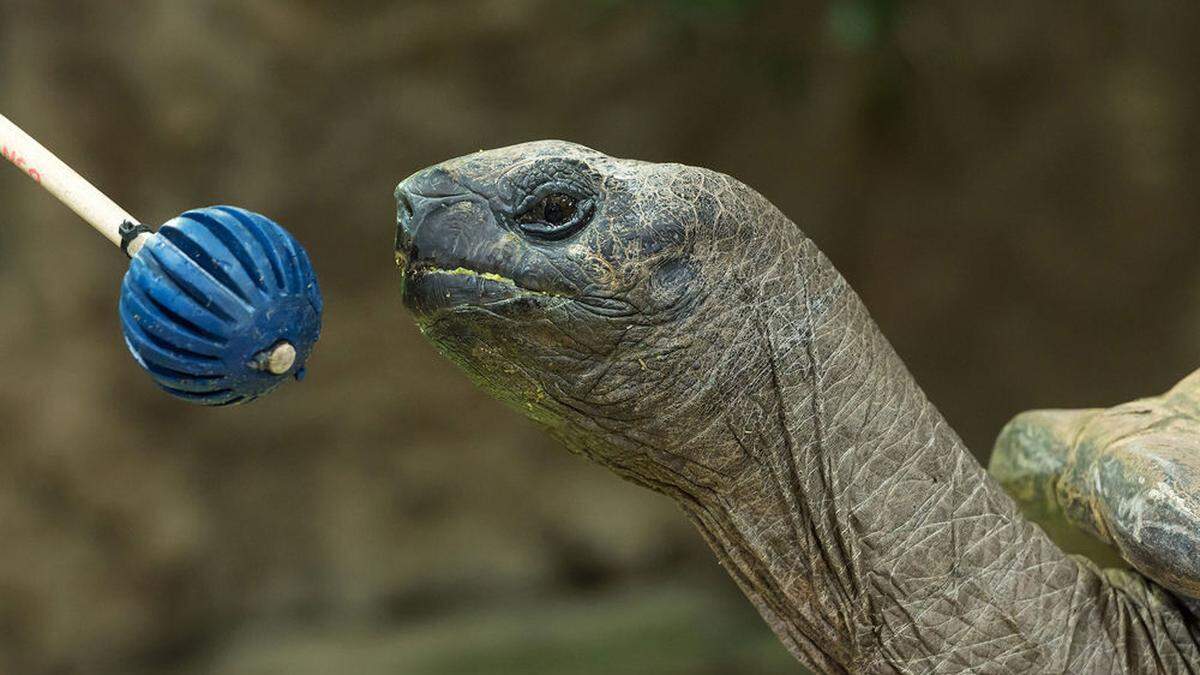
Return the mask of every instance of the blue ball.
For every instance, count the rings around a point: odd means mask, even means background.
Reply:
[[[162,389],[173,395],[202,405],[227,405],[248,402],[273,390],[289,377],[302,378],[305,364],[319,336],[323,303],[313,267],[304,249],[286,230],[264,216],[235,207],[217,206],[189,211],[163,225],[134,256],[122,284],[119,308],[126,343],[132,355]],[[266,357],[274,347],[285,341],[295,347],[295,363],[284,374],[274,374],[267,368]]]

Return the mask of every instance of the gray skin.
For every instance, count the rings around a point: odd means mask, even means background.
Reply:
[[[798,659],[821,672],[1187,672],[1200,661],[1200,629],[1178,597],[1135,571],[1107,570],[1062,552],[985,472],[919,388],[846,282],[799,228],[756,192],[728,176],[700,168],[617,159],[578,145],[547,140],[473,154],[418,172],[398,186],[397,261],[403,272],[403,295],[422,332],[481,387],[532,418],[568,448],[678,502],[759,612]]]

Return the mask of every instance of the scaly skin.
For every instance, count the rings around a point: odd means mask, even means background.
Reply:
[[[535,420],[569,447],[632,481],[675,498],[711,545],[721,562],[790,650],[808,666],[824,672],[1181,672],[1200,661],[1199,632],[1176,597],[1134,572],[1102,572],[1085,560],[1068,557],[1028,520],[974,459],[923,394],[846,282],[804,234],[762,196],[730,177],[699,168],[616,159],[574,144],[546,141],[467,155],[416,174],[400,184],[397,260],[403,271],[403,296],[424,334],[479,385]],[[554,193],[574,203],[569,220],[546,199]]]

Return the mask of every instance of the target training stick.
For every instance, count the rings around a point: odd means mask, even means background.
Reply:
[[[302,246],[280,226],[264,216],[235,207],[217,206],[187,211],[152,232],[4,116],[0,114],[0,153],[132,258],[122,285],[119,307],[126,344],[135,359],[166,392],[203,405],[226,405],[247,402],[274,390],[289,374],[300,380],[307,360],[319,336],[323,303],[312,265]]]
[[[5,158],[53,195],[114,244],[120,246],[122,241],[121,226],[127,223],[137,225],[138,221],[6,117],[0,114],[0,147]],[[131,256],[136,253],[135,249],[129,251]]]

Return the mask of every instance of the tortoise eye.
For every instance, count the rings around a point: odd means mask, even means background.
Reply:
[[[564,193],[553,193],[542,198],[517,215],[516,220],[522,231],[528,234],[545,239],[559,239],[570,235],[587,223],[591,215],[592,205],[590,200],[579,200],[572,196]]]
[[[576,203],[574,199],[568,196],[560,194],[553,194],[538,202],[543,215],[542,220],[549,224],[560,226],[574,216],[576,209]]]

